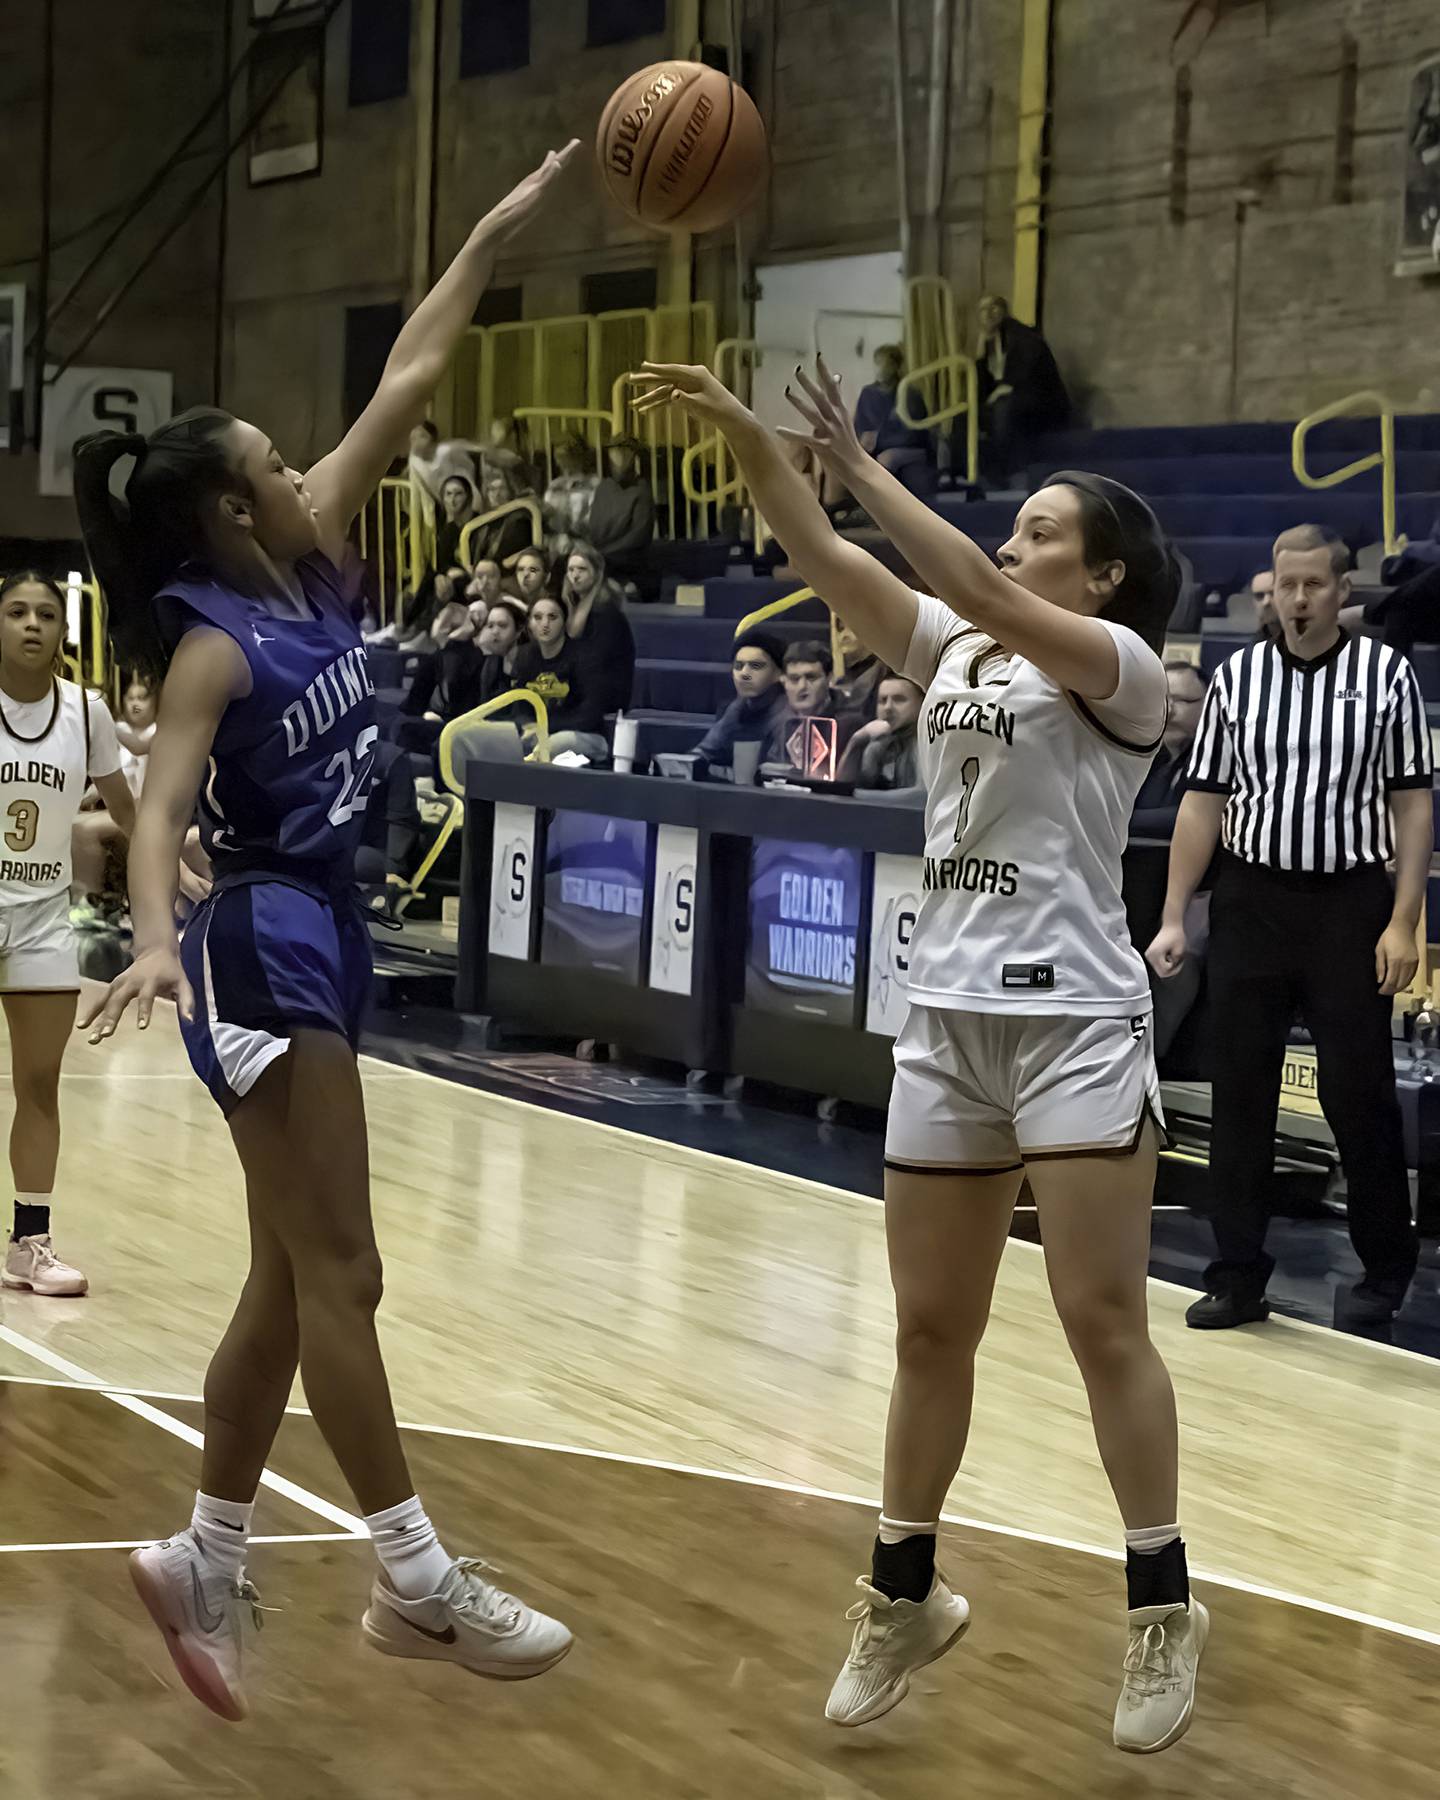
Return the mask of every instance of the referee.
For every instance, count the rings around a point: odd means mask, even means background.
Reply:
[[[1224,833],[1220,868],[1212,893],[1208,974],[1213,1041],[1211,1176],[1217,1259],[1206,1271],[1206,1294],[1186,1312],[1191,1327],[1220,1329],[1266,1318],[1265,1288],[1275,1261],[1265,1253],[1279,1090],[1289,1027],[1300,1012],[1316,1047],[1319,1097],[1348,1177],[1350,1238],[1365,1269],[1342,1323],[1388,1323],[1402,1303],[1418,1261],[1392,1055],[1390,996],[1408,985],[1417,968],[1416,939],[1433,847],[1430,740],[1418,682],[1407,658],[1372,638],[1348,635],[1337,622],[1350,593],[1347,549],[1333,533],[1305,524],[1280,535],[1274,546],[1274,600],[1280,635],[1236,652],[1218,670],[1206,698],[1173,840],[1164,917],[1147,957],[1161,977],[1176,974],[1187,952],[1183,914]]]

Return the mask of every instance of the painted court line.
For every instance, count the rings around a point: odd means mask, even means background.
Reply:
[[[570,1123],[630,1142],[632,1148],[649,1145],[675,1156],[731,1168],[753,1181],[781,1182],[806,1190],[827,1201],[854,1201],[873,1208],[883,1208],[884,1200],[784,1171],[769,1170],[723,1153],[679,1143],[596,1119],[558,1114]],[[1432,1356],[1374,1339],[1338,1331],[1331,1327],[1273,1312],[1266,1328],[1273,1332],[1294,1331],[1321,1335],[1358,1352],[1377,1352],[1422,1364],[1440,1381],[1440,1363]],[[378,1070],[440,1083],[455,1093],[466,1093],[479,1100],[555,1118],[556,1110],[540,1102],[474,1087],[446,1076],[363,1053],[359,1060]],[[1149,1274],[1146,1280],[1154,1287],[1194,1299],[1198,1290]],[[1008,1243],[1031,1252],[1044,1254],[1041,1246],[1013,1236]],[[1162,1207],[1154,1210],[1186,1210]]]
[[[66,1358],[6,1326],[0,1324],[0,1341],[87,1388],[98,1390],[105,1399],[192,1446],[203,1447],[203,1436],[197,1429],[159,1410],[147,1401],[106,1386],[96,1376]],[[369,1536],[362,1519],[266,1468],[259,1477],[261,1485],[335,1525],[352,1537]]]
[[[0,1555],[11,1554],[128,1550],[145,1547],[162,1540],[150,1537],[130,1540],[103,1540],[43,1543],[0,1544]],[[346,1531],[300,1534],[254,1535],[248,1539],[249,1546],[353,1542],[355,1535]]]

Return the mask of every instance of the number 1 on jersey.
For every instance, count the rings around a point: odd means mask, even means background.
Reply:
[[[981,775],[981,767],[978,757],[967,757],[960,770],[962,789],[955,833],[955,841],[957,845],[962,841],[969,824],[972,800]]]

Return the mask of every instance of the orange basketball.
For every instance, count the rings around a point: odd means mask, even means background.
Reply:
[[[723,225],[738,217],[757,195],[768,169],[768,150],[763,124],[748,94],[722,72],[698,63],[675,60],[653,65],[628,79],[612,96],[603,113],[597,135],[597,156],[608,191],[626,212],[653,228],[701,232]]]

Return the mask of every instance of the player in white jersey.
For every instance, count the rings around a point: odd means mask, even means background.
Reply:
[[[910,1012],[898,1040],[886,1149],[886,1228],[899,1322],[880,1526],[848,1656],[826,1708],[832,1722],[855,1726],[879,1717],[904,1698],[915,1670],[945,1653],[969,1626],[969,1606],[934,1568],[938,1519],[968,1437],[974,1364],[1017,1194],[1027,1175],[1038,1209],[1052,1295],[1087,1389],[1097,1442],[1126,1527],[1130,1635],[1113,1741],[1127,1751],[1163,1750],[1188,1728],[1208,1615],[1191,1597],[1179,1527],[1177,1425],[1169,1375],[1149,1339],[1146,1304],[1151,1205],[1160,1127],[1146,970],[1126,931],[1119,872],[1131,809],[1166,722],[1167,684],[1158,652],[1180,586],[1179,566],[1148,505],[1116,482],[1066,471],[1026,501],[997,564],[863,452],[833,376],[823,366],[793,399],[809,430],[789,433],[847,486],[939,600],[919,593],[838,534],[774,436],[704,369],[655,365],[641,410],[677,404],[728,438],[758,507],[803,579],[890,665],[927,690],[919,728],[921,769],[928,788],[924,897],[910,944]]]
[[[69,923],[72,831],[88,781],[93,780],[115,820],[128,835],[135,818],[134,801],[123,777],[114,725],[102,698],[55,674],[66,619],[63,597],[51,579],[26,570],[0,581],[0,994],[9,1030],[15,1111],[9,1143],[15,1190],[14,1221],[0,1278],[5,1287],[61,1297],[86,1293],[86,1277],[56,1256],[50,1234],[50,1207],[60,1143],[59,1076],[64,1050],[74,1024],[80,982],[75,936]]]

